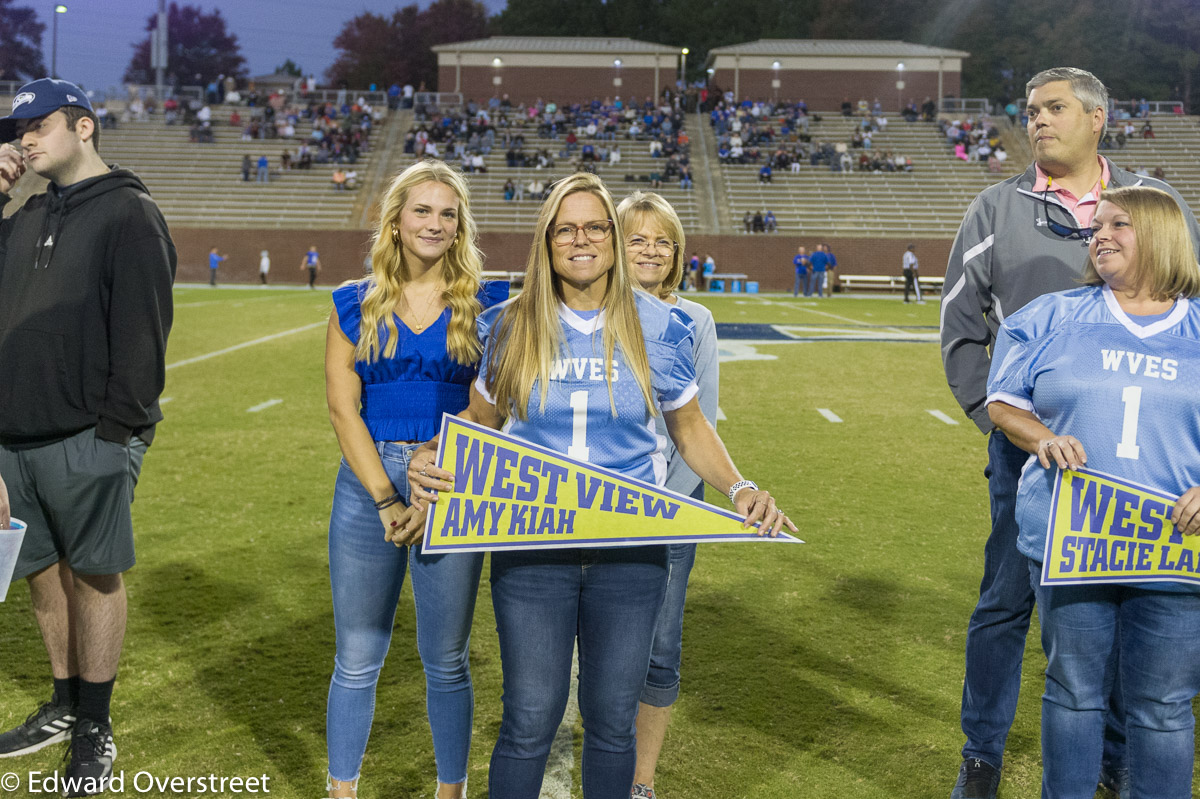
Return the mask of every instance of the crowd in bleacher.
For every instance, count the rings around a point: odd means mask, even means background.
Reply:
[[[841,142],[823,141],[810,134],[810,126],[821,121],[820,115],[810,113],[805,101],[774,103],[766,101],[735,103],[730,92],[711,110],[710,119],[717,141],[717,157],[721,164],[760,164],[759,177],[761,183],[770,183],[775,170],[800,171],[804,161],[813,166],[824,165],[836,172],[865,171],[913,171],[912,159],[894,152],[873,149],[872,135],[886,129],[887,119],[878,107],[873,111],[862,100],[863,113],[849,140]],[[850,150],[864,150],[857,156],[852,155]]]
[[[1000,133],[986,112],[977,119],[969,117],[964,120],[940,120],[939,128],[947,144],[953,151],[955,157],[964,161],[978,161],[988,164],[990,170],[998,173],[1009,156],[1000,140]]]
[[[356,99],[341,91],[334,101],[292,101],[287,94],[277,91],[261,95],[252,89],[243,94],[237,91],[235,84],[228,80],[208,86],[204,100],[169,97],[162,104],[165,125],[181,124],[188,126],[189,141],[196,143],[211,143],[215,141],[215,126],[226,124],[240,130],[242,141],[274,139],[297,142],[298,149],[295,157],[285,148],[280,158],[280,171],[311,168],[313,164],[355,164],[369,148],[371,131],[382,119],[382,109],[375,108],[361,96]],[[144,101],[139,97],[132,97],[123,116],[140,115],[142,119],[156,110],[153,99]],[[214,105],[228,109],[228,116],[223,119],[214,113]]]
[[[404,152],[416,158],[433,157],[457,163],[464,172],[484,173],[496,163],[491,160],[492,152],[504,151],[504,166],[511,168],[551,169],[568,165],[572,170],[596,172],[599,167],[622,164],[622,147],[647,146],[650,157],[662,160],[662,166],[654,168],[646,177],[652,187],[660,187],[664,181],[678,181],[683,188],[691,188],[690,141],[684,129],[684,115],[676,100],[625,102],[619,96],[569,104],[539,100],[528,105],[512,104],[506,94],[481,104],[471,100],[457,108],[416,105],[414,125],[405,133]],[[541,196],[510,180],[503,193],[508,200]]]

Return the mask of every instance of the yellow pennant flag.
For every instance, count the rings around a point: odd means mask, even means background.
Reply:
[[[1200,584],[1200,536],[1185,536],[1175,531],[1170,519],[1177,496],[1104,473],[1083,469],[1060,471],[1054,485],[1041,580],[1042,585],[1097,583],[1132,583],[1170,581]]]
[[[492,551],[511,549],[632,546],[652,544],[745,541],[804,542],[782,531],[777,538],[758,536],[756,528],[744,529],[740,515],[530,443],[446,414],[443,419],[437,465],[455,475],[453,492],[441,491],[427,518],[422,551],[428,553]]]

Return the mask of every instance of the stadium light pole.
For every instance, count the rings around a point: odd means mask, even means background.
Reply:
[[[898,95],[898,112],[903,111],[904,107],[902,97],[903,91],[905,87],[904,76],[904,72],[905,66],[903,62],[899,62],[896,67],[897,71],[897,80],[896,84]]]
[[[686,65],[687,57],[690,51],[686,46],[681,49],[681,61],[679,83],[682,88],[681,90],[686,90]]]
[[[772,84],[774,101],[777,105],[779,99],[780,79],[780,74],[781,62],[777,60],[772,62],[773,75]]]
[[[613,61],[614,71],[613,86],[618,89],[622,86],[622,81],[620,75],[620,69],[622,65],[622,60],[618,58]]]
[[[55,4],[54,9],[52,31],[52,54],[51,77],[58,78],[57,69],[57,46],[58,24],[58,16],[67,12],[67,6],[63,4]]]
[[[502,83],[502,79],[500,70],[503,64],[502,59],[498,57],[494,57],[492,63],[494,70],[493,80],[494,90],[494,96],[498,96],[500,92],[500,87]]]

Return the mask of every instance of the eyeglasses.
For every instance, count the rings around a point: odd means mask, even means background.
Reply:
[[[612,220],[593,220],[580,225],[566,224],[558,224],[550,228],[550,235],[555,244],[562,246],[569,245],[576,240],[578,232],[582,231],[587,240],[594,243],[604,242],[615,228]]]
[[[1050,207],[1048,201],[1048,190],[1043,192],[1043,202],[1045,218],[1045,223],[1049,230],[1056,235],[1065,239],[1075,239],[1087,243],[1092,237],[1094,231],[1090,228],[1078,228],[1061,224],[1052,220],[1050,216]]]
[[[670,256],[678,249],[678,243],[674,241],[665,239],[660,239],[652,241],[639,236],[634,236],[627,240],[627,248],[643,252],[649,251]]]

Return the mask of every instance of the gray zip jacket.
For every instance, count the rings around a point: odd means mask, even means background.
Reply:
[[[946,272],[941,305],[940,333],[943,364],[951,391],[964,411],[984,434],[994,429],[986,409],[986,386],[996,332],[1006,317],[1041,295],[1078,287],[1088,258],[1085,242],[1061,237],[1047,227],[1047,210],[1053,222],[1072,227],[1081,227],[1052,191],[1043,203],[1043,194],[1031,192],[1037,176],[1032,163],[1026,172],[985,189],[971,202],[955,239]],[[1200,249],[1200,229],[1190,208],[1178,193],[1163,181],[1142,177],[1121,169],[1109,160],[1110,180],[1107,188],[1141,185],[1164,189],[1178,201],[1189,224],[1194,245]]]

